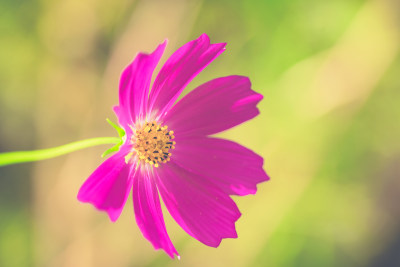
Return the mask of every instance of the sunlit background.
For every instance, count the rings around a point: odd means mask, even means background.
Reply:
[[[261,116],[220,135],[249,147],[264,157],[266,170],[272,180],[260,185],[256,196],[234,197],[243,215],[237,223],[238,239],[225,239],[218,249],[208,247],[190,237],[164,212],[170,237],[181,255],[181,260],[171,260],[163,251],[155,251],[152,246],[141,234],[135,222],[132,205],[129,200],[119,220],[112,224],[105,213],[97,212],[91,205],[78,203],[76,197],[79,187],[88,176],[103,160],[100,156],[109,146],[95,147],[47,161],[9,166],[0,168],[0,266],[71,266],[75,267],[138,266],[400,266],[400,2],[396,0],[251,0],[193,0],[189,1],[141,0],[0,0],[0,151],[27,150],[51,147],[90,137],[118,136],[104,119],[116,119],[110,107],[118,103],[117,89],[120,73],[139,51],[150,52],[167,37],[169,42],[163,61],[177,48],[204,32],[209,34],[212,42],[228,42],[227,50],[188,86],[186,93],[205,81],[221,76],[239,74],[249,76],[255,90],[264,94],[264,99],[260,104]]]

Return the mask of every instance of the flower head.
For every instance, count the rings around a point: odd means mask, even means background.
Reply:
[[[137,223],[143,234],[153,245],[156,249],[162,248],[172,258],[178,254],[167,233],[160,204],[159,193],[173,219],[190,235],[208,246],[217,247],[223,238],[237,238],[235,223],[241,214],[230,195],[241,195],[254,194],[257,189],[256,185],[269,179],[262,167],[263,159],[248,149],[234,142],[209,136],[242,123],[258,115],[257,103],[262,99],[262,95],[252,91],[249,78],[241,76],[229,76],[215,79],[199,86],[175,104],[177,99],[185,87],[196,75],[225,50],[225,43],[211,44],[207,35],[203,34],[197,39],[189,42],[177,50],[164,64],[150,89],[152,75],[166,47],[166,42],[161,43],[152,54],[139,53],[130,65],[122,73],[119,89],[119,105],[114,108],[120,125],[125,131],[124,141],[118,152],[103,162],[92,174],[81,187],[78,196],[79,201],[92,203],[97,209],[107,212],[112,222],[116,221],[120,215],[129,194],[132,190],[134,210]]]

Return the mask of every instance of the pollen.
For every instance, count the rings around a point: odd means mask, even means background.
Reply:
[[[153,122],[146,122],[139,128],[135,129],[132,139],[133,147],[136,152],[138,160],[149,164],[155,167],[159,167],[159,163],[165,163],[169,161],[171,156],[170,149],[174,149],[176,142],[171,140],[175,139],[174,138],[174,131],[169,131],[167,126],[162,126],[155,121]]]

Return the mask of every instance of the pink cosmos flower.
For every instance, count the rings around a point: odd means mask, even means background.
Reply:
[[[251,90],[251,83],[247,77],[239,76],[230,76],[214,79],[196,88],[174,105],[185,86],[204,68],[225,50],[226,43],[210,44],[208,35],[204,34],[197,39],[189,42],[177,50],[164,64],[150,89],[152,75],[166,47],[166,41],[158,46],[152,54],[139,53],[130,65],[122,73],[119,89],[119,105],[114,107],[120,125],[125,131],[124,141],[118,152],[106,160],[93,172],[79,190],[78,200],[93,204],[97,209],[107,212],[111,221],[116,221],[120,215],[130,192],[132,191],[135,217],[140,230],[156,249],[162,248],[172,258],[178,254],[167,233],[160,204],[159,192],[169,212],[179,225],[190,235],[208,246],[217,247],[223,238],[237,238],[235,223],[241,215],[230,195],[240,195],[255,194],[257,189],[256,185],[269,179],[263,169],[263,158],[237,143],[209,136],[242,123],[258,115],[257,103],[262,99],[262,95]]]

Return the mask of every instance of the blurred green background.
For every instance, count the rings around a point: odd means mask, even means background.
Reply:
[[[104,118],[115,119],[111,107],[118,102],[117,90],[120,72],[140,50],[150,52],[167,37],[169,44],[163,60],[181,45],[206,31],[213,42],[228,42],[227,50],[194,80],[185,92],[210,79],[231,74],[249,75],[255,90],[264,94],[264,99],[260,104],[261,116],[221,135],[251,148],[265,158],[265,168],[272,180],[260,185],[257,195],[234,198],[243,214],[237,225],[239,239],[226,239],[217,250],[203,245],[183,232],[165,211],[168,231],[181,256],[181,260],[172,261],[161,251],[154,251],[150,243],[143,238],[134,219],[130,200],[117,223],[111,224],[106,215],[76,201],[76,194],[81,184],[102,160],[100,156],[107,146],[92,148],[42,162],[0,167],[0,266],[117,266],[400,266],[400,49],[400,2],[396,0],[266,0],[262,1],[202,0],[182,1],[136,0],[0,0],[0,152],[46,148],[86,138],[117,135]]]

